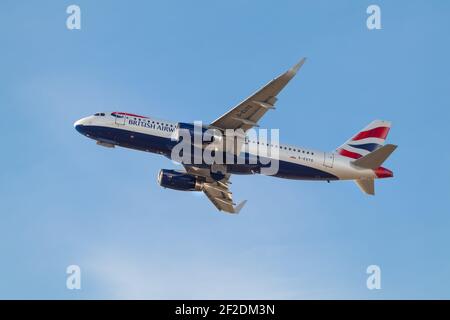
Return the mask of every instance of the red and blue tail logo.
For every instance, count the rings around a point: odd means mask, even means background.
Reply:
[[[375,120],[347,141],[336,150],[340,155],[353,159],[357,159],[368,154],[369,153],[374,151],[384,145],[386,139],[390,129],[391,123],[387,121],[379,120]]]

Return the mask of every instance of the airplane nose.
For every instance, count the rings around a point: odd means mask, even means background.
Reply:
[[[73,124],[75,129],[80,133],[83,134],[85,134],[85,125],[89,123],[86,122],[88,121],[87,118],[83,118],[78,120]]]
[[[81,129],[82,130],[83,123],[82,125],[82,119],[79,120],[75,121],[73,125],[74,125],[74,128],[80,133],[82,133]]]
[[[81,134],[83,134],[83,126],[81,125],[76,125],[74,126],[76,130],[77,131]]]

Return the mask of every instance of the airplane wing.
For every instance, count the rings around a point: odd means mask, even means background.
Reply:
[[[242,129],[244,132],[253,127],[258,125],[257,123],[268,110],[273,109],[277,100],[277,96],[286,85],[296,74],[305,61],[304,58],[287,71],[271,81],[255,93],[243,101],[218,119],[211,123],[211,126],[222,130],[231,129]],[[229,190],[229,180],[230,176],[228,173],[222,180],[217,181],[211,177],[211,169],[201,168],[193,166],[184,166],[187,172],[195,176],[200,176],[206,179],[203,185],[202,190],[218,210],[237,214],[245,204],[246,200],[242,201],[239,205],[233,204],[232,194]],[[240,146],[232,152],[239,153]]]
[[[223,211],[230,213],[237,214],[242,208],[245,204],[246,200],[242,201],[239,205],[233,204],[232,194],[229,190],[229,184],[232,184],[229,182],[230,174],[226,175],[224,179],[217,181],[211,177],[209,169],[200,168],[192,166],[185,166],[185,170],[190,174],[195,176],[199,176],[205,178],[206,180],[203,184],[202,190],[211,202],[215,205],[218,210]]]
[[[233,204],[232,195],[230,191],[229,192],[228,184],[224,183],[216,182],[211,183],[204,183],[203,187],[203,191],[209,199],[216,207],[218,209],[225,212],[237,214],[242,208],[245,204],[246,200],[242,201],[239,205]]]
[[[229,111],[211,123],[211,126],[222,129],[242,129],[246,131],[254,126],[258,126],[258,122],[269,109],[275,109],[274,106],[277,100],[276,97],[287,84],[296,74],[297,72],[304,63],[307,58],[304,58],[290,69],[268,83],[255,93],[246,99]]]

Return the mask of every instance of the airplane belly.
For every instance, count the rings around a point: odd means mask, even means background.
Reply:
[[[278,170],[273,170],[274,174],[270,176],[288,179],[303,180],[338,180],[339,178],[335,175],[329,172],[295,162],[283,160],[278,160]],[[268,168],[271,166],[276,169],[276,163],[268,163],[265,161],[263,165],[259,160],[257,164],[244,164],[228,165],[228,172],[234,174],[244,174],[261,173],[263,168]],[[248,159],[248,155],[246,155],[246,159]]]
[[[100,141],[105,141],[123,147],[138,150],[167,155],[170,155],[170,151],[172,148],[173,140],[164,137],[127,130],[110,127],[96,126],[86,126],[82,129],[88,137]]]
[[[335,175],[323,170],[309,166],[294,162],[280,160],[278,173],[273,176],[282,178],[300,180],[338,180],[339,178]]]

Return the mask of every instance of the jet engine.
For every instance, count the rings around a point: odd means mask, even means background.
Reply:
[[[203,181],[194,176],[187,173],[174,170],[161,169],[158,176],[158,181],[159,185],[163,187],[181,191],[201,191],[202,189]]]

